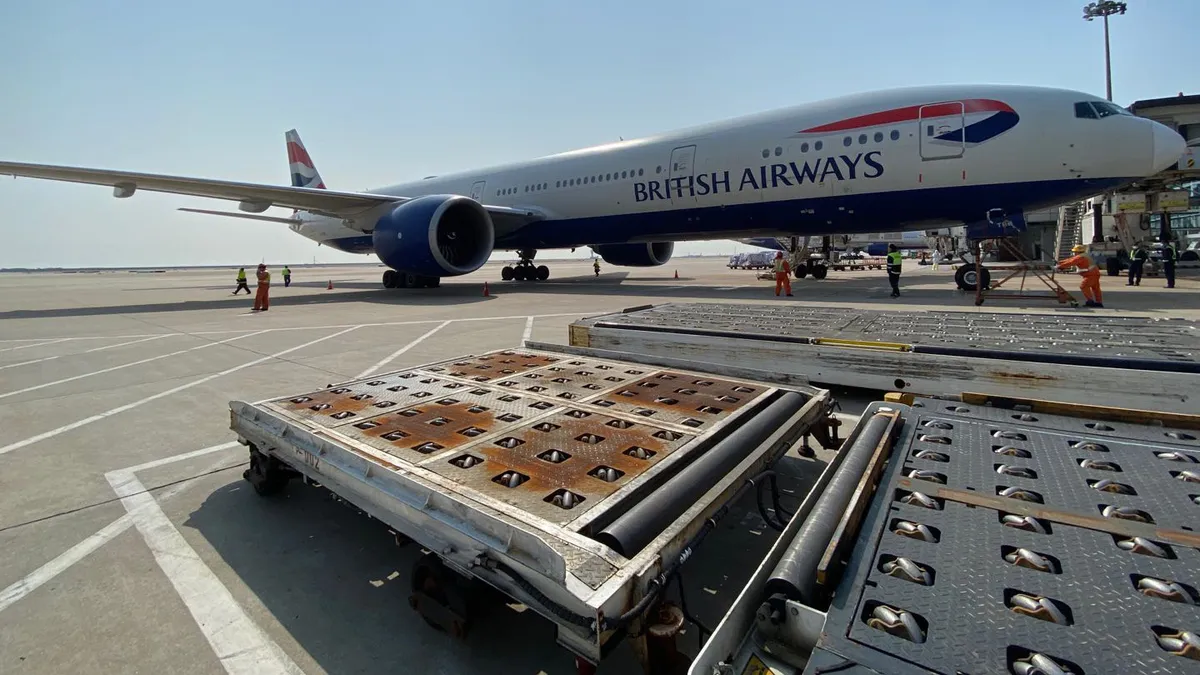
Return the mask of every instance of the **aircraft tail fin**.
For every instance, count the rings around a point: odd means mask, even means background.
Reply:
[[[293,129],[285,133],[286,144],[291,176],[291,183],[293,187],[299,187],[325,189],[326,187],[320,175],[310,157],[297,131]]]

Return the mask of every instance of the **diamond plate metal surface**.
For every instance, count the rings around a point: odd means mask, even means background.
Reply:
[[[1089,420],[1038,414],[1036,421],[1011,418],[1025,413],[919,399],[907,418],[830,611],[820,647],[883,673],[1013,673],[1013,660],[1034,652],[1049,656],[1075,673],[1200,673],[1200,661],[1169,653],[1157,640],[1164,631],[1196,631],[1200,621],[1200,549],[1154,541],[1134,542],[1123,536],[1051,522],[1044,533],[1005,526],[1000,511],[939,499],[929,508],[900,501],[899,479],[909,476],[916,487],[929,477],[955,488],[993,496],[998,486],[1014,486],[1039,493],[1048,507],[1097,517],[1100,503],[1125,503],[1153,514],[1161,527],[1200,531],[1200,505],[1190,502],[1196,486],[1171,477],[1171,469],[1199,464],[1162,459],[1156,452],[1183,452],[1181,443],[1162,443],[1168,429],[1130,425],[1123,437],[1115,427],[1104,436],[1078,433]],[[866,623],[879,604],[911,614],[924,639],[912,642],[880,622]],[[1142,578],[1176,584],[1177,601],[1138,590]],[[1088,481],[1107,479],[1134,486],[1136,496],[1097,491]],[[1080,466],[1077,459],[1094,458],[1119,465],[1119,472]],[[1104,444],[1108,453],[1068,447],[1072,439]],[[1005,464],[1034,472],[997,473],[995,464]],[[1052,609],[1028,610],[1045,598]],[[993,445],[1009,449],[1005,454],[995,454]]]
[[[486,443],[476,443],[427,467],[479,492],[560,525],[581,516],[617,490],[640,476],[663,459],[693,440],[695,436],[679,434],[656,425],[634,422],[572,407],[515,428]],[[496,479],[516,471],[517,479],[511,482]],[[462,460],[464,456],[478,457],[481,461]]]
[[[532,350],[507,350],[405,370],[268,402],[267,407],[330,430],[397,458],[398,466],[417,465],[457,482],[467,492],[503,502],[559,527],[580,517],[675,453],[692,449],[700,438],[773,390],[761,385],[599,359],[550,355]]]
[[[937,345],[990,350],[1021,351],[1189,362],[1200,362],[1200,324],[1191,320],[1126,317],[1060,316],[1033,316],[1022,314],[950,312],[903,312],[828,308],[784,307],[765,305],[698,303],[673,303],[634,312],[602,318],[608,324],[735,332],[745,336],[821,338]]]

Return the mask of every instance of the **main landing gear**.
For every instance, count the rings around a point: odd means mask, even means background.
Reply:
[[[382,282],[385,288],[391,289],[398,288],[436,288],[440,286],[440,277],[420,275],[388,269],[384,272],[382,278]]]
[[[521,259],[516,266],[506,266],[502,268],[501,275],[504,281],[516,280],[521,281],[544,281],[548,279],[550,274],[549,268],[544,265],[534,265],[533,260],[536,254],[536,250],[524,250],[517,252]]]

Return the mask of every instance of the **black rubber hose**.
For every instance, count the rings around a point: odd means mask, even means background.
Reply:
[[[766,585],[765,595],[782,594],[791,599],[811,603],[816,600],[817,592],[816,569],[878,444],[882,440],[892,418],[888,415],[877,413],[867,421],[851,446],[845,450],[845,457],[777,565]]]
[[[599,541],[626,557],[631,558],[644,548],[700,497],[804,405],[807,399],[797,392],[788,391],[685,467],[594,536]]]

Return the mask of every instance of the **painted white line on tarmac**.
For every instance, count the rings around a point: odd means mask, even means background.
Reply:
[[[303,672],[287,655],[245,612],[229,591],[190,545],[166,515],[152,494],[147,492],[134,473],[126,469],[106,474],[106,478],[122,501],[133,524],[141,534],[159,566],[183,601],[227,673],[231,675],[286,674]]]
[[[529,316],[526,321],[525,327],[523,332],[521,344],[523,346],[531,338],[536,316]]]
[[[429,337],[451,323],[451,321],[444,321],[437,326],[407,344],[378,362],[355,377],[354,379],[361,379],[375,372],[416,346]]]
[[[60,358],[60,356],[51,356],[33,360],[0,366],[0,370],[44,362],[54,360]]]
[[[85,354],[97,352],[145,342],[181,334],[177,333],[166,333],[168,334],[155,335],[121,343],[91,349],[83,352]]]
[[[92,553],[133,526],[132,517],[127,513],[0,592],[0,612],[2,612]],[[130,473],[188,459],[238,446],[238,442],[230,442],[121,470]],[[200,477],[220,468],[226,461],[208,467],[199,477],[176,484],[162,492],[160,500],[170,499],[192,485]]]
[[[199,350],[245,338],[252,337],[266,331],[261,331],[257,333],[252,333],[202,345],[124,364],[65,378],[1,394],[0,399],[82,379],[131,367]]]
[[[37,347],[59,343],[69,340],[71,338],[59,338],[55,339],[48,339],[45,341],[32,344],[28,344],[0,349],[0,352],[6,352],[19,350],[28,348]]]
[[[0,448],[0,456],[10,452],[121,413],[138,407],[142,405],[208,382],[220,377],[260,364],[301,349],[345,334],[359,327],[354,326],[329,335],[286,349],[204,377],[159,393],[110,410],[57,428]]]

